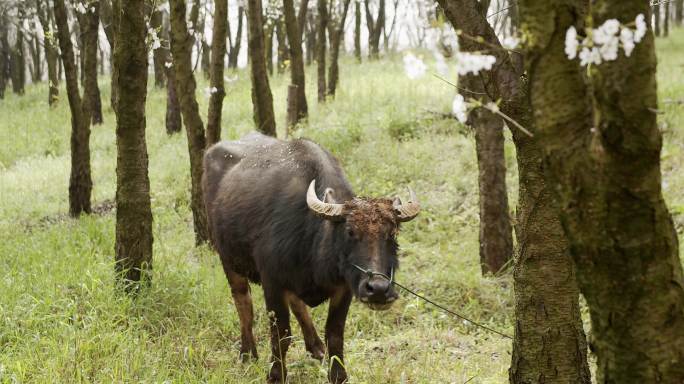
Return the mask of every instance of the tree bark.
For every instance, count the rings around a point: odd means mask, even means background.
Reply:
[[[9,23],[7,19],[6,20],[6,15],[2,15],[2,19],[0,19],[0,99],[4,99],[4,95],[8,78],[9,80],[10,64],[11,59],[10,56],[10,48],[8,40],[8,27]]]
[[[550,179],[554,182],[560,203],[564,228],[568,236],[580,288],[589,305],[592,327],[592,349],[597,357],[597,383],[684,383],[684,283],[676,233],[661,192],[660,154],[662,139],[653,110],[657,107],[654,36],[649,31],[628,59],[622,53],[618,59],[593,68],[590,79],[592,87],[585,87],[584,76],[586,69],[567,59],[563,51],[565,30],[571,25],[580,26],[585,17],[575,7],[565,6],[559,1],[521,1],[521,12],[529,41],[527,66],[530,80],[530,97]],[[594,3],[594,24],[599,25],[608,18],[616,18],[623,23],[631,22],[639,14],[648,14],[648,3],[637,0],[605,1]],[[550,80],[554,83],[553,92],[548,86]],[[555,22],[548,23],[550,14]]]
[[[362,61],[361,46],[361,0],[355,0],[355,17],[354,40],[354,53],[356,58],[359,63]]]
[[[175,83],[175,71],[171,68],[166,68],[166,80],[167,97],[166,106],[165,125],[167,134],[170,135],[180,132],[182,128],[182,119],[180,105],[177,94]],[[172,63],[170,57],[168,63]]]
[[[684,0],[676,0],[675,5],[675,17],[674,17],[676,25],[680,27],[683,25],[684,15]]]
[[[297,86],[298,98],[297,104],[298,112],[298,121],[304,118],[308,115],[308,106],[306,98],[305,85],[304,60],[303,57],[300,25],[305,17],[305,13],[300,10],[299,21],[295,11],[293,0],[283,0],[285,20],[290,52],[291,83]],[[302,0],[301,7],[306,10],[307,0]]]
[[[116,49],[113,53],[113,71],[117,73],[115,86],[118,90],[117,108],[115,110],[117,121],[116,130],[117,156],[116,227],[115,254],[117,275],[129,291],[138,287],[135,283],[148,283],[151,277],[153,242],[150,185],[148,174],[148,156],[145,135],[146,123],[145,106],[148,76],[147,69],[147,31],[144,9],[146,0],[115,0],[113,10],[121,16],[115,28]]]
[[[58,36],[66,80],[67,94],[70,106],[72,131],[71,136],[71,171],[69,189],[70,216],[77,217],[82,213],[91,213],[91,204],[90,200],[92,188],[89,141],[91,113],[89,103],[81,99],[78,86],[78,77],[69,28],[66,8],[63,0],[54,0],[54,12],[58,30]]]
[[[32,32],[31,37],[31,42],[28,46],[30,52],[32,65],[31,66],[31,80],[33,84],[36,84],[42,80],[42,62],[40,52],[40,44],[37,30],[37,26],[32,20],[29,24]]]
[[[278,44],[277,65],[279,74],[285,73],[284,72],[286,68],[286,63],[289,59],[289,48],[287,44],[287,38],[285,28],[284,20],[284,16],[281,16],[278,20],[276,26],[276,36]]]
[[[10,70],[13,88],[12,87],[14,94],[22,95],[25,93],[26,73],[26,64],[24,52],[24,35],[23,28],[16,28],[15,44],[11,52]],[[23,6],[19,5],[19,23],[21,23],[24,18],[24,11]]]
[[[385,24],[385,0],[379,0],[378,13],[376,18],[373,17],[369,4],[369,0],[365,0],[365,5],[366,19],[369,36],[368,40],[369,48],[369,59],[379,59],[379,50],[380,40]]]
[[[52,14],[48,2],[43,6],[43,0],[36,0],[36,8],[38,17],[42,27],[44,36],[43,43],[48,72],[48,102],[49,106],[55,106],[59,99],[59,82],[57,70],[57,66],[58,54],[55,43],[55,38],[52,26]]]
[[[541,159],[542,152],[539,143],[516,128],[512,128],[519,168],[519,202],[517,224],[515,228],[518,241],[518,250],[514,265],[514,279],[516,323],[512,360],[509,379],[511,383],[590,383],[586,358],[586,340],[582,329],[578,301],[578,289],[574,277],[573,266],[566,250],[565,239],[559,225],[559,214],[548,194],[555,186],[545,184]],[[482,43],[460,38],[461,50],[472,52],[486,50],[496,57],[497,66],[491,71],[480,72],[481,82],[490,100],[500,100],[502,112],[529,129],[533,129],[527,86],[522,70],[514,65],[515,61],[501,45],[493,30],[484,17],[480,4],[475,0],[438,0],[451,24],[469,35],[482,37]]]
[[[254,113],[253,115],[256,128],[258,131],[271,136],[276,136],[276,125],[273,104],[273,98],[270,87],[265,59],[262,14],[262,5],[261,0],[248,0],[248,26],[249,30],[248,35],[248,51],[251,62],[251,75],[252,91],[251,91]]]
[[[238,59],[241,46],[243,26],[244,12],[244,7],[240,6],[238,9],[238,23],[237,27],[235,40],[230,42],[229,59],[228,64],[229,68],[236,69],[238,65]],[[229,25],[228,27],[228,34],[229,40],[231,40],[231,35]]]
[[[118,18],[114,13],[112,7],[112,0],[106,0],[100,0],[100,16],[102,20],[103,29],[104,31],[110,47],[110,52],[115,52],[115,38],[116,30],[115,26],[117,22]],[[117,86],[110,86],[110,104],[113,110],[116,110]],[[112,70],[111,76],[111,84],[117,84],[116,72]],[[113,70],[113,54],[111,54],[112,62],[112,68]]]
[[[267,26],[265,28],[265,58],[269,75],[273,75],[274,70],[273,63],[273,43],[275,24],[267,22]]]
[[[225,96],[224,77],[224,58],[226,54],[227,23],[228,13],[228,0],[215,0],[214,17],[212,40],[212,52],[210,74],[210,79],[211,93],[209,103],[207,130],[206,134],[207,138],[207,147],[219,141],[221,137],[221,117],[223,100]]]
[[[203,170],[202,165],[205,146],[204,126],[200,116],[195,94],[196,90],[196,83],[193,75],[192,58],[192,48],[195,40],[188,32],[186,21],[186,9],[185,0],[170,0],[171,18],[171,49],[173,57],[173,66],[175,73],[175,83],[179,96],[181,110],[187,134],[190,163],[191,185],[191,207],[193,215],[196,244],[204,243],[209,240],[206,214],[203,201],[201,182]]]
[[[97,82],[97,59],[99,19],[99,2],[94,2],[88,5],[87,12],[83,14],[76,12],[80,28],[81,36],[80,40],[82,45],[81,50],[81,57],[83,57],[83,66],[81,69],[84,93],[83,97],[84,109],[88,110],[92,120],[92,124],[102,124],[103,120],[99,88]]]
[[[667,37],[669,36],[670,15],[670,4],[671,3],[667,2],[663,4],[664,8],[664,23],[663,28],[664,36]]]
[[[161,45],[159,47],[153,50],[153,63],[154,73],[155,87],[160,89],[165,87],[165,72],[166,52],[164,52],[164,47]],[[150,20],[150,27],[156,32],[161,44],[163,44],[161,40],[161,31],[163,27],[164,19],[164,13],[159,9],[155,9],[152,13]]]
[[[335,96],[336,91],[339,80],[339,68],[338,61],[340,48],[342,44],[344,33],[344,28],[347,14],[351,0],[343,0],[341,15],[338,16],[338,19],[334,18],[331,19],[329,30],[330,46],[330,63],[328,77],[328,82],[327,95],[333,97]]]
[[[483,276],[489,273],[496,274],[507,265],[512,256],[513,250],[512,232],[509,211],[506,183],[506,171],[504,149],[503,122],[501,118],[484,108],[478,108],[470,113],[468,122],[475,132],[475,137],[478,168],[480,230],[479,234],[480,250],[480,264]],[[460,76],[458,81],[463,97],[468,98],[485,93],[478,77],[473,75]],[[487,97],[477,97],[481,103],[490,102]]]
[[[318,21],[317,68],[318,94],[318,102],[325,102],[326,96],[326,35],[328,24],[328,14],[327,9],[328,5],[326,0],[318,0],[317,6],[318,10]]]
[[[655,31],[655,36],[659,37],[661,34],[661,20],[660,3],[656,3],[656,4],[653,8],[654,25]]]
[[[303,40],[304,45],[306,48],[305,52],[306,54],[306,66],[311,65],[314,59],[315,54],[317,45],[317,34],[316,32],[317,16],[309,13],[308,18],[309,18],[308,22],[304,24],[304,30],[302,31],[305,37]]]

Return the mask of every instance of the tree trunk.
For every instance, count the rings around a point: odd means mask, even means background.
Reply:
[[[100,16],[102,20],[103,29],[106,37],[109,43],[112,61],[112,68],[113,70],[113,53],[115,50],[115,23],[117,23],[118,17],[113,13],[111,0],[100,0]],[[117,91],[117,87],[111,85],[110,90],[110,105],[114,111],[116,107]],[[111,74],[111,84],[117,84],[116,72],[112,70]],[[118,1],[120,0],[113,0]]]
[[[509,35],[515,36],[519,27],[519,20],[518,3],[513,0],[509,0],[508,6],[509,26]]]
[[[52,14],[48,2],[43,6],[43,0],[36,0],[36,8],[38,17],[42,27],[44,36],[43,43],[48,71],[48,102],[49,106],[55,106],[59,99],[59,81],[57,71],[57,66],[58,54],[55,43],[55,37],[52,28]]]
[[[355,17],[354,40],[354,53],[356,58],[359,63],[362,61],[361,46],[361,0],[355,0]]]
[[[316,16],[309,14],[310,22],[305,23],[305,27],[303,31],[306,38],[303,42],[306,48],[306,66],[310,66],[313,62],[316,50],[317,43],[316,28]]]
[[[221,137],[221,117],[223,100],[225,96],[224,81],[224,58],[226,54],[226,48],[228,8],[228,0],[215,0],[213,29],[212,38],[212,50],[210,78],[211,93],[209,103],[207,130],[206,134],[207,138],[207,147],[219,141]]]
[[[244,13],[244,7],[240,6],[238,9],[238,24],[236,32],[236,36],[234,41],[230,43],[229,58],[229,62],[228,64],[229,68],[236,69],[238,65],[239,54],[241,46],[243,25]],[[228,27],[229,38],[230,40],[230,30]]]
[[[31,37],[32,41],[28,45],[31,57],[32,64],[31,69],[31,78],[32,84],[36,84],[42,80],[41,58],[40,51],[40,44],[36,24],[32,21],[30,25],[33,32]]]
[[[683,25],[684,15],[684,0],[676,0],[675,5],[675,22],[678,27],[680,27]]]
[[[162,25],[161,35],[162,43],[162,52],[164,59],[164,66],[166,81],[166,87],[167,93],[166,106],[165,125],[167,134],[171,135],[175,133],[181,132],[182,126],[182,119],[180,105],[177,94],[176,87],[175,73],[169,48],[170,44],[170,23],[166,18]]]
[[[115,110],[117,120],[116,131],[117,157],[116,224],[115,256],[117,273],[128,290],[135,289],[138,282],[148,283],[151,277],[153,242],[150,185],[148,174],[148,156],[145,135],[146,124],[145,105],[147,90],[147,31],[144,9],[146,0],[115,0],[114,11],[121,15],[115,28],[116,48],[114,52],[113,71],[117,73],[115,86],[118,90],[117,108]]]
[[[656,4],[653,8],[653,14],[655,22],[654,23],[655,32],[655,36],[659,37],[661,34],[661,18],[660,7],[660,3],[656,3]]]
[[[589,383],[584,333],[580,325],[580,317],[576,282],[573,277],[573,266],[567,254],[564,237],[560,230],[558,212],[553,205],[553,200],[547,197],[551,186],[547,187],[542,176],[541,149],[536,141],[526,136],[518,128],[512,128],[519,167],[519,203],[516,236],[518,240],[518,249],[514,267],[514,279],[516,322],[510,378],[510,383]],[[502,48],[492,28],[483,16],[481,6],[476,0],[438,0],[446,16],[453,26],[472,36],[482,36],[483,43],[460,38],[461,50],[470,52],[486,50],[497,58],[497,66],[491,71],[480,72],[481,80],[489,100],[501,100],[501,108],[504,113],[529,129],[533,129],[526,84],[521,69],[515,66],[508,52]]]
[[[66,80],[67,94],[70,106],[72,130],[71,137],[71,170],[69,190],[70,215],[75,217],[83,213],[91,213],[91,196],[92,186],[89,142],[91,113],[88,102],[82,101],[79,91],[77,70],[75,61],[64,0],[54,0],[54,12],[58,30],[58,36]]]
[[[298,111],[297,115],[299,121],[308,115],[308,107],[306,98],[304,65],[302,47],[300,23],[302,22],[301,17],[304,16],[300,10],[300,20],[297,20],[293,0],[283,0],[285,20],[288,40],[289,44],[291,61],[290,65],[291,69],[291,83],[297,86],[298,98],[297,105]],[[303,0],[300,7],[307,7],[307,1]]]
[[[379,59],[379,50],[380,38],[385,25],[385,0],[379,0],[378,15],[374,20],[369,4],[369,0],[365,0],[366,19],[369,36],[368,45],[369,43],[369,58],[374,59]]]
[[[88,12],[82,14],[77,12],[81,35],[81,57],[83,57],[83,66],[81,69],[84,93],[83,98],[84,110],[88,111],[92,120],[92,124],[102,124],[103,120],[99,88],[97,82],[97,61],[99,18],[99,2],[94,2],[88,6]]]
[[[274,70],[273,63],[273,40],[274,34],[275,24],[271,23],[267,23],[267,27],[265,29],[265,58],[269,75],[273,75]]]
[[[298,97],[297,86],[293,84],[288,85],[287,104],[287,128],[286,137],[290,137],[296,126],[298,121],[297,112],[298,114],[298,106],[297,108]]]
[[[469,123],[474,129],[478,164],[480,233],[479,232],[480,252],[480,264],[483,276],[489,273],[496,274],[507,265],[513,253],[512,235],[506,185],[506,171],[504,149],[503,122],[501,118],[484,108],[478,108],[470,113]],[[467,98],[473,96],[472,92],[483,93],[484,88],[476,76],[459,76],[459,86],[469,91],[460,91]],[[481,102],[486,103],[488,99],[482,97]]]
[[[258,131],[271,136],[276,136],[276,125],[273,104],[273,98],[270,87],[264,53],[264,39],[262,25],[262,5],[261,0],[248,0],[248,51],[251,62],[252,101],[253,105],[255,126]]]
[[[528,47],[528,68],[531,100],[540,141],[543,145],[549,177],[556,186],[565,230],[567,234],[580,288],[589,305],[592,327],[592,349],[597,357],[597,383],[684,383],[684,283],[676,233],[661,192],[660,154],[662,139],[653,110],[657,107],[654,37],[649,31],[628,59],[622,53],[617,60],[594,67],[591,76],[592,88],[588,89],[583,78],[586,69],[567,59],[563,51],[565,32],[570,25],[580,26],[586,15],[560,1],[528,0],[521,2],[521,12],[529,41],[537,43]],[[592,6],[598,13],[593,18],[597,26],[610,17],[627,24],[639,14],[648,14],[648,3],[638,0],[600,1]],[[554,23],[548,23],[548,15],[556,13]],[[553,80],[553,90],[547,86]]]
[[[23,28],[16,28],[16,41],[11,53],[11,64],[10,69],[13,88],[13,92],[19,95],[23,95],[25,91],[26,73],[26,65],[24,51],[24,37]],[[19,6],[19,23],[24,17],[23,6]]]
[[[8,27],[9,23],[5,15],[0,15],[2,17],[0,20],[0,99],[4,99],[4,95],[7,83],[7,79],[9,78],[10,62],[11,61],[10,54],[10,48],[8,40]]]
[[[165,71],[166,53],[163,46],[164,42],[161,41],[161,31],[163,27],[164,19],[164,12],[159,9],[155,9],[152,13],[150,20],[150,25],[157,35],[160,40],[160,46],[153,50],[153,65],[154,71],[155,87],[160,89],[165,87]]]
[[[192,48],[195,40],[188,32],[186,21],[186,9],[185,0],[170,0],[171,18],[171,50],[173,57],[173,67],[175,71],[175,84],[180,98],[180,105],[188,139],[188,145],[190,161],[190,171],[192,183],[191,194],[191,207],[193,214],[196,244],[204,243],[209,240],[206,214],[202,194],[201,180],[203,171],[202,164],[205,145],[204,127],[199,112],[195,94],[196,90],[196,83],[193,75],[192,58]]]
[[[664,35],[665,37],[669,36],[670,13],[670,4],[671,3],[667,2],[663,4],[665,10],[664,13],[664,24],[663,29]]]
[[[338,19],[332,19],[331,21],[329,30],[330,42],[331,45],[330,50],[330,62],[328,78],[328,84],[327,95],[334,97],[336,92],[338,81],[339,83],[339,69],[338,62],[340,47],[341,47],[344,34],[344,27],[347,14],[350,3],[351,0],[344,0],[342,12]]]
[[[318,94],[318,102],[325,102],[326,94],[326,34],[328,25],[327,2],[326,0],[318,0],[318,23],[317,66]]]
[[[282,15],[278,20],[276,26],[276,36],[278,44],[278,50],[277,61],[278,73],[283,74],[286,68],[286,63],[289,59],[289,48],[287,45],[287,38],[286,34],[284,20]]]

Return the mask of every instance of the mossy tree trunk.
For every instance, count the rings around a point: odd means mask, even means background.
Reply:
[[[549,174],[557,187],[564,227],[570,241],[570,250],[576,265],[579,284],[589,306],[592,325],[592,349],[597,357],[597,381],[601,383],[684,383],[684,283],[676,233],[661,192],[660,154],[662,139],[653,110],[657,108],[656,63],[653,34],[649,31],[628,59],[622,53],[615,62],[606,62],[591,70],[590,88],[585,87],[583,77],[586,71],[563,55],[564,35],[568,26],[581,24],[583,16],[571,8],[558,6],[560,2],[528,1],[522,3],[523,24],[530,39],[528,69],[530,81],[530,95],[540,139],[544,146]],[[648,3],[637,0],[596,2],[593,18],[596,25],[611,17],[627,24],[639,14],[648,14]],[[549,14],[554,15],[555,23],[548,23]],[[549,81],[554,81],[553,91],[548,87]]]
[[[339,80],[339,66],[338,62],[340,49],[343,41],[345,22],[351,0],[343,0],[342,9],[338,14],[333,13],[334,17],[331,15],[329,26],[330,54],[330,61],[328,77],[327,95],[333,97],[335,96],[336,91]]]
[[[366,21],[368,30],[368,37],[369,59],[379,59],[379,54],[380,38],[381,38],[385,24],[385,0],[379,0],[377,17],[374,18],[369,5],[369,0],[365,0]]]
[[[83,82],[83,88],[84,92],[83,97],[84,108],[90,111],[92,124],[101,124],[103,120],[99,87],[97,81],[97,61],[99,18],[99,2],[94,2],[88,5],[87,12],[83,14],[76,12],[80,28],[81,56],[83,58],[81,71]]]
[[[251,91],[253,106],[253,116],[256,128],[258,131],[271,136],[276,136],[276,125],[273,104],[273,98],[270,87],[265,58],[262,12],[263,13],[261,0],[248,0],[248,51],[250,59],[252,91]]]
[[[186,7],[185,0],[170,0],[171,44],[171,50],[173,57],[173,68],[175,72],[175,84],[178,92],[181,110],[187,134],[190,163],[191,185],[191,207],[193,215],[196,245],[204,243],[209,240],[207,220],[202,194],[201,180],[203,171],[202,164],[205,147],[205,139],[204,126],[199,111],[196,95],[196,82],[193,74],[192,57],[192,51],[194,39],[188,32],[186,20]]]
[[[230,26],[227,27],[228,31],[228,38],[230,46],[229,55],[228,68],[236,69],[238,65],[238,60],[239,54],[241,47],[243,26],[244,12],[244,7],[240,6],[238,9],[238,22],[236,32],[235,39],[232,39],[232,35],[231,33]]]
[[[26,73],[26,63],[24,49],[24,44],[25,40],[24,35],[23,28],[16,28],[15,39],[15,43],[11,50],[10,72],[11,74],[13,92],[18,95],[22,95],[25,93]],[[24,6],[20,4],[18,7],[19,11],[19,24],[23,21],[25,14]]]
[[[117,156],[116,223],[116,238],[115,247],[116,269],[118,276],[129,290],[138,287],[133,283],[149,281],[152,264],[153,239],[150,188],[148,173],[148,156],[145,136],[146,122],[145,104],[147,92],[148,70],[147,30],[144,11],[147,0],[115,0],[113,7],[114,12],[120,15],[114,28],[116,43],[113,60],[117,91],[118,98],[115,111],[117,120],[116,131]]]
[[[317,74],[318,96],[318,102],[325,102],[326,94],[326,50],[327,52],[326,36],[328,24],[328,4],[327,0],[318,0],[317,3],[318,16],[316,57],[317,63]]]
[[[211,93],[209,103],[208,117],[206,137],[208,146],[213,144],[219,141],[221,137],[221,117],[223,101],[225,96],[224,77],[224,58],[226,54],[227,23],[228,13],[228,0],[215,0],[211,58],[210,81]]]
[[[479,234],[480,247],[479,251],[482,274],[498,274],[509,262],[513,253],[513,246],[512,233],[506,185],[506,171],[504,147],[503,119],[485,108],[477,108],[469,114],[468,122],[475,132],[475,136],[478,170],[480,227]],[[459,76],[460,93],[466,98],[476,98],[483,104],[491,101],[483,94],[485,90],[479,77],[474,75]]]
[[[9,76],[10,60],[10,48],[8,38],[8,27],[9,23],[5,14],[0,19],[0,99],[3,99]]]
[[[91,114],[90,105],[87,101],[81,99],[78,83],[78,77],[71,38],[68,24],[67,11],[64,0],[54,0],[54,12],[58,30],[58,36],[66,80],[67,94],[70,106],[72,131],[71,136],[71,170],[69,186],[69,211],[71,216],[78,216],[82,213],[91,213],[91,196],[92,186],[89,143]]]
[[[551,193],[554,187],[545,183],[541,146],[534,138],[530,138],[516,128],[512,128],[519,168],[519,202],[515,229],[518,242],[517,254],[514,263],[515,312],[516,318],[512,360],[509,378],[511,383],[576,383],[589,384],[590,380],[586,354],[586,343],[579,310],[577,285],[574,276],[573,265],[567,251],[567,241],[560,225],[559,212]],[[527,94],[528,88],[520,68],[515,67],[513,58],[503,49],[492,49],[492,45],[500,47],[498,39],[483,15],[481,4],[475,0],[438,0],[453,26],[472,36],[482,36],[483,43],[461,39],[461,49],[467,51],[489,51],[497,58],[497,66],[491,71],[481,72],[481,82],[490,100],[500,100],[502,111],[528,129],[533,130],[531,112]]]
[[[159,46],[159,47],[153,50],[153,63],[155,87],[161,89],[165,87],[165,80],[166,76],[165,71],[166,54],[162,45]],[[156,9],[151,13],[150,23],[150,27],[156,32],[161,44],[163,44],[161,37],[164,20],[164,13],[161,9]]]
[[[281,15],[277,22],[275,29],[276,37],[278,43],[277,64],[277,72],[280,74],[284,73],[286,68],[286,63],[289,59],[289,48],[287,44],[287,37],[285,27],[284,16]]]
[[[297,86],[298,99],[297,104],[298,111],[297,115],[299,119],[305,118],[308,114],[308,106],[306,98],[305,83],[304,60],[302,46],[302,28],[304,25],[306,14],[305,10],[308,4],[308,0],[301,0],[299,16],[296,14],[293,0],[283,0],[283,4],[286,28],[290,52],[291,83]]]
[[[56,37],[54,34],[52,26],[52,12],[48,2],[43,3],[43,0],[36,0],[36,12],[43,30],[43,45],[45,52],[45,56],[47,64],[48,78],[48,102],[49,106],[55,106],[59,99],[59,81],[57,71],[57,67],[58,53],[56,47]]]
[[[354,0],[355,2],[354,40],[354,54],[356,58],[359,63],[362,61],[361,46],[361,0]]]

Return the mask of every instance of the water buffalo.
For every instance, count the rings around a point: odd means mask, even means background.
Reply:
[[[286,380],[285,356],[290,342],[289,306],[301,326],[307,351],[316,359],[324,359],[326,349],[317,334],[306,306],[314,307],[329,299],[329,307],[325,335],[328,355],[343,359],[343,336],[346,317],[353,295],[373,309],[385,309],[398,298],[391,283],[382,277],[365,274],[353,265],[390,276],[397,270],[397,234],[400,223],[413,219],[421,211],[415,195],[409,188],[411,199],[404,204],[398,199],[356,197],[338,162],[329,152],[309,140],[284,141],[254,133],[240,140],[215,144],[205,153],[203,188],[212,242],[220,256],[239,315],[241,330],[241,357],[258,356],[252,331],[253,312],[249,281],[262,284],[267,309],[271,317],[271,335],[272,367],[268,376],[268,382],[280,383]],[[334,359],[328,377],[332,383],[343,383],[347,377],[344,367]]]

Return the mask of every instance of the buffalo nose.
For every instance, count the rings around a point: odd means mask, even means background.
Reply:
[[[387,294],[390,288],[390,282],[383,278],[371,278],[364,284],[363,295],[371,301],[385,301],[387,297]]]

